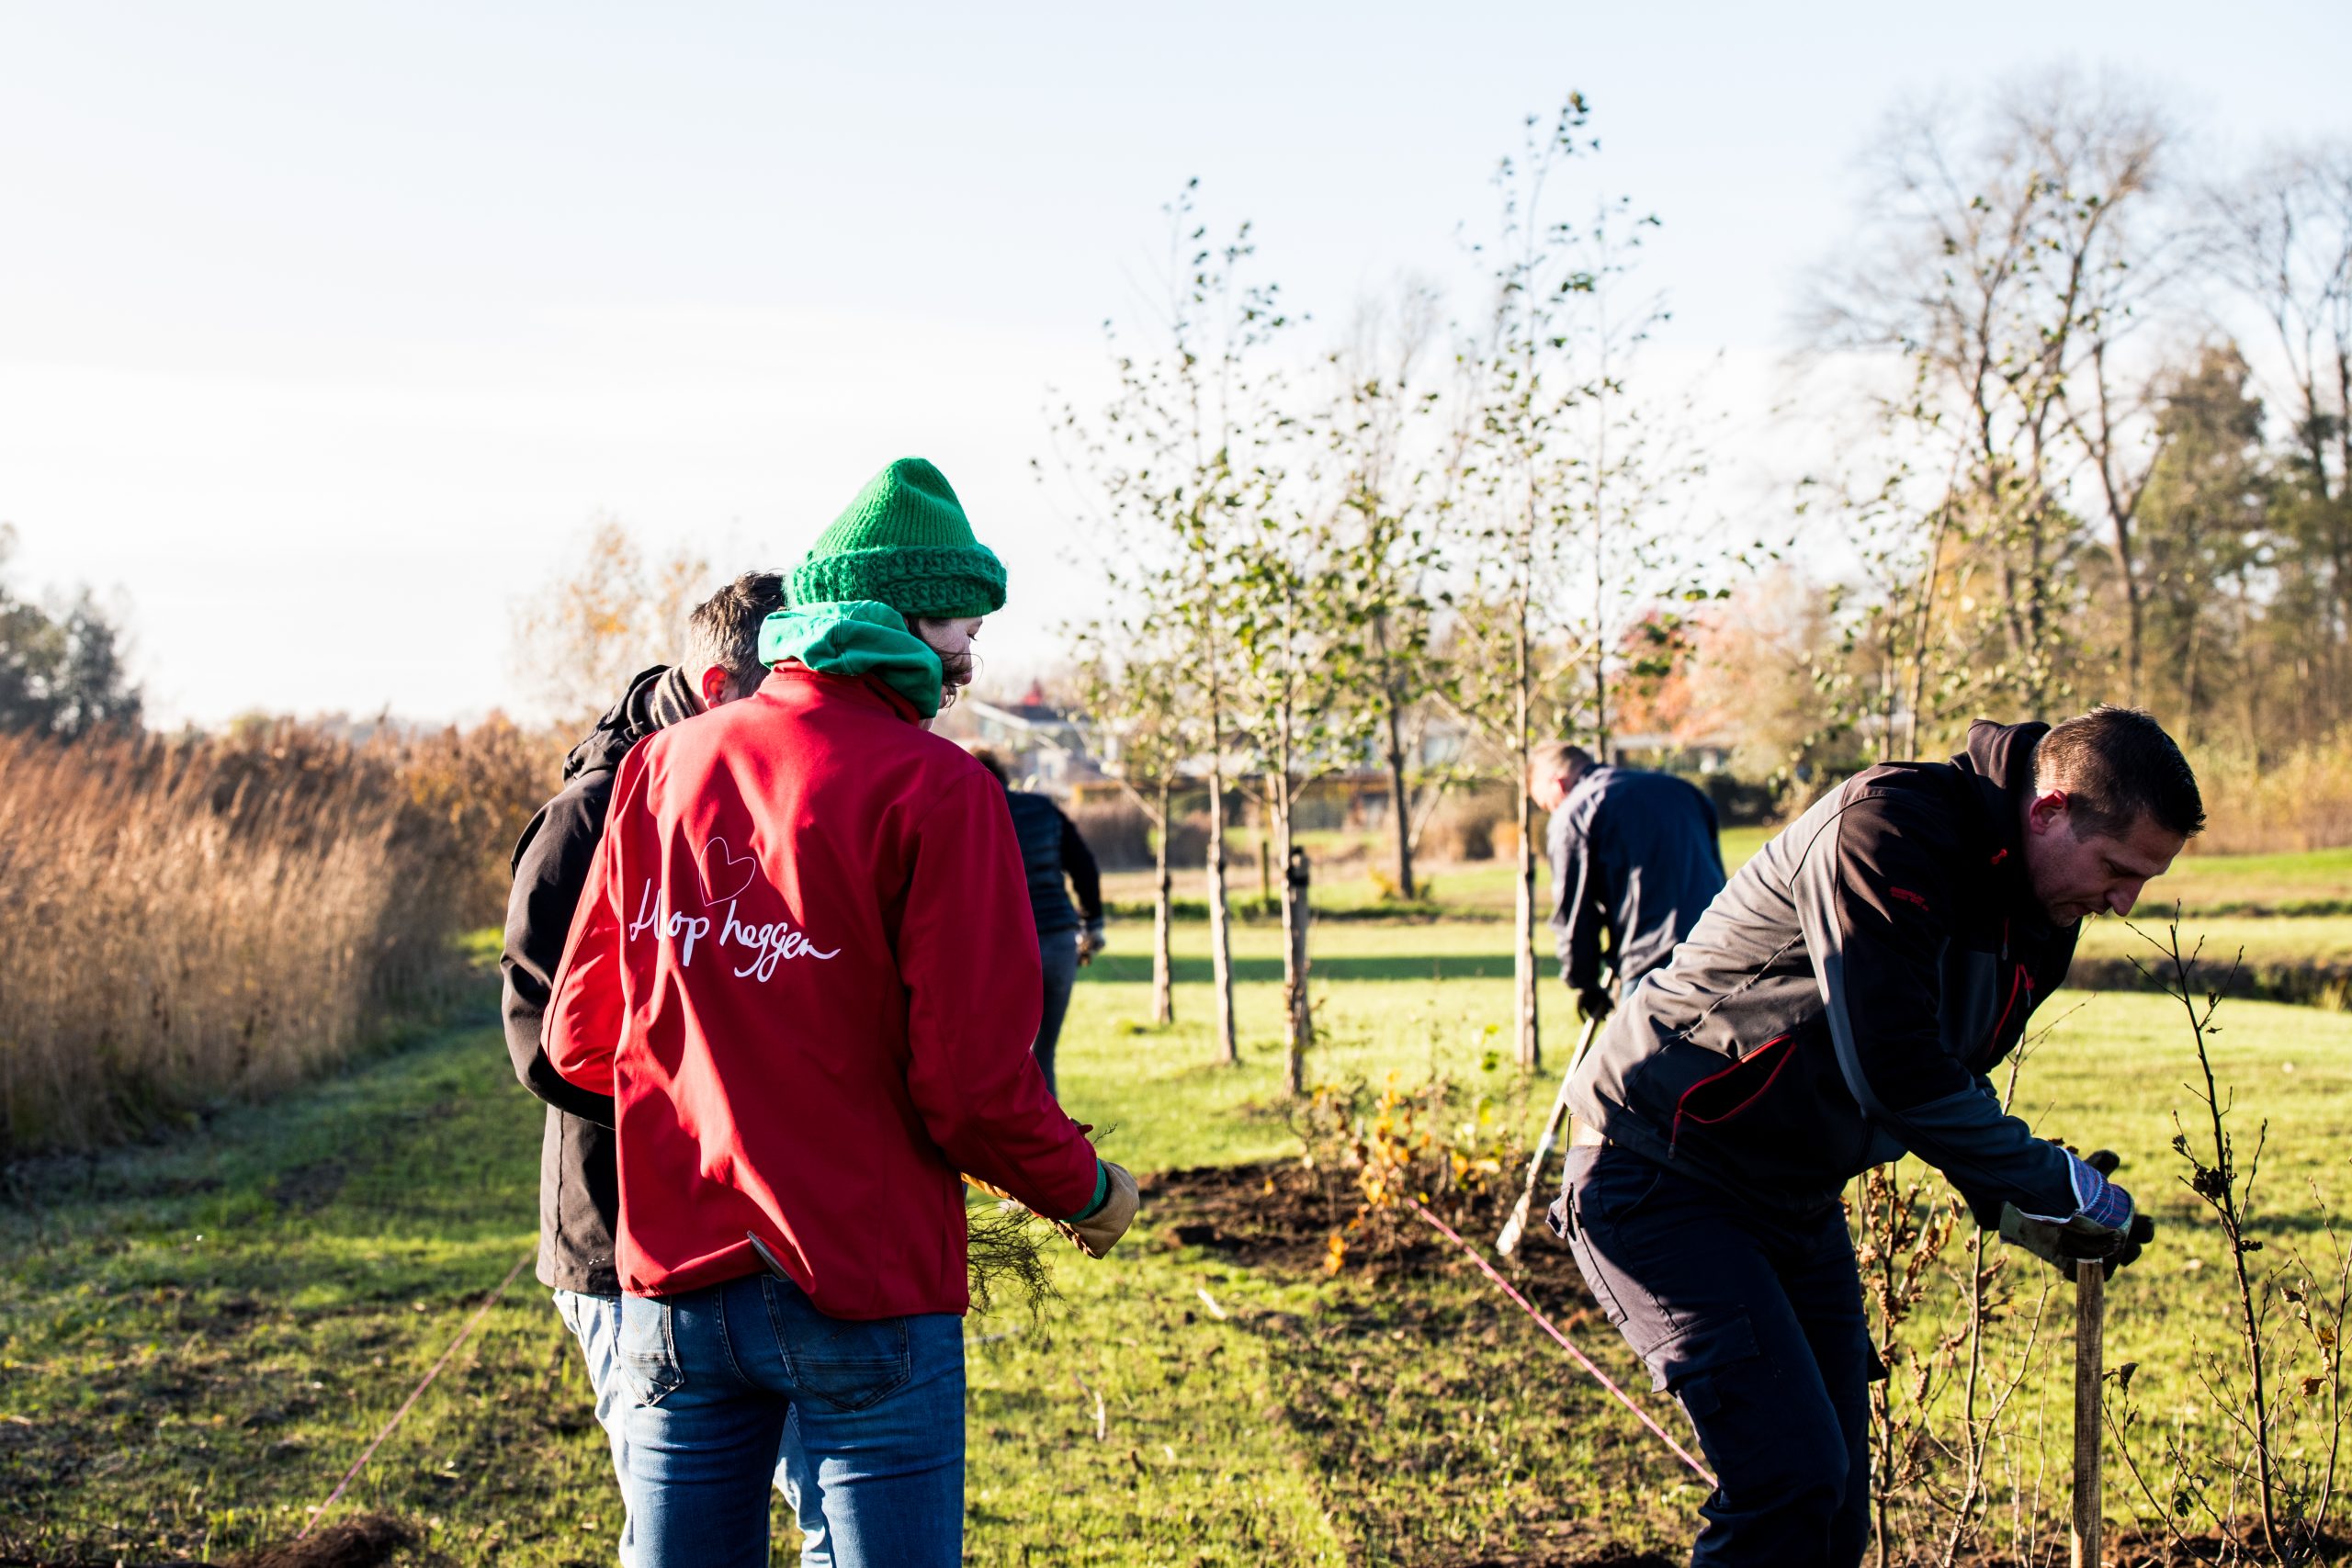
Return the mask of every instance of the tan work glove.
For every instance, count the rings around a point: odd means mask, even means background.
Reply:
[[[1090,1257],[1099,1259],[1106,1255],[1125,1233],[1133,1222],[1139,1205],[1139,1190],[1134,1177],[1121,1166],[1106,1161],[1102,1164],[1109,1184],[1103,1206],[1085,1220],[1063,1223],[1059,1227]]]

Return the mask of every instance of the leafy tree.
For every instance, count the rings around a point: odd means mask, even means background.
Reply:
[[[1316,422],[1340,493],[1331,547],[1359,724],[1372,733],[1389,777],[1395,886],[1399,899],[1415,899],[1413,784],[1421,730],[1442,676],[1434,633],[1435,581],[1443,570],[1441,543],[1447,504],[1443,453],[1433,428],[1442,393],[1430,363],[1437,320],[1437,298],[1425,285],[1408,284],[1394,301],[1365,309],[1351,344],[1329,357],[1333,389]]]
[[[1225,837],[1227,789],[1236,749],[1235,686],[1238,674],[1234,576],[1240,536],[1272,513],[1282,490],[1281,449],[1290,427],[1268,351],[1291,323],[1274,288],[1243,280],[1255,246],[1246,221],[1222,245],[1212,242],[1194,210],[1196,179],[1168,208],[1170,239],[1164,306],[1146,351],[1128,350],[1109,326],[1117,385],[1104,408],[1091,418],[1065,406],[1054,423],[1060,465],[1112,545],[1105,567],[1108,595],[1117,607],[1108,624],[1164,629],[1181,659],[1210,802],[1207,862],[1216,1038],[1227,1063],[1240,1060],[1234,1016]]]
[[[1656,223],[1621,198],[1599,201],[1589,222],[1560,221],[1549,216],[1546,188],[1569,163],[1595,152],[1585,98],[1573,94],[1551,122],[1530,118],[1523,153],[1500,165],[1498,235],[1476,251],[1489,265],[1489,313],[1458,354],[1457,437],[1448,457],[1449,656],[1440,694],[1502,760],[1517,798],[1516,1043],[1521,1066],[1541,1066],[1535,926],[1538,831],[1524,784],[1532,748],[1544,739],[1577,732],[1605,754],[1611,721],[1611,682],[1626,671],[1626,638],[1674,581],[1657,508],[1677,481],[1698,470],[1672,457],[1628,378],[1632,358],[1662,312],[1654,300],[1625,308],[1623,292],[1643,234]]]
[[[1201,709],[1175,641],[1158,629],[1166,624],[1148,615],[1106,626],[1099,621],[1080,633],[1078,711],[1102,739],[1108,769],[1152,825],[1155,846],[1153,974],[1153,1022],[1162,1027],[1173,1022],[1171,937],[1172,908],[1171,834],[1175,799],[1193,741],[1193,717]]]
[[[5,570],[17,541],[14,528],[0,524],[0,732],[40,731],[71,739],[111,728],[138,728],[143,709],[142,695],[130,678],[124,660],[121,632],[85,588],[54,613],[19,596],[7,583]]]
[[[2262,404],[2249,393],[2250,370],[2233,345],[2205,348],[2194,368],[2168,376],[2160,382],[2159,453],[2151,467],[2141,507],[2149,577],[2148,626],[2158,659],[2156,701],[2184,721],[2185,739],[2196,744],[2211,738],[2219,708],[2233,698],[2240,704],[2245,734],[2262,732],[2261,682],[2245,679],[2242,656],[2259,629],[2256,602],[2275,555],[2265,521],[2268,487],[2261,455]]]

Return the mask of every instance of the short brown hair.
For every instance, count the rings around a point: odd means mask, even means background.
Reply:
[[[2204,827],[2205,814],[2195,776],[2180,750],[2152,716],[2141,709],[2103,705],[2052,728],[2041,739],[2033,758],[2033,786],[2037,795],[2056,789],[2067,793],[2069,816],[2079,832],[2120,836],[2144,816],[2183,838],[2194,836]]]
[[[738,693],[747,694],[760,686],[765,672],[757,656],[762,626],[770,615],[785,605],[782,576],[774,572],[747,572],[736,578],[692,612],[688,619],[684,661],[690,674],[698,679],[702,670],[717,666],[726,671],[730,683]]]

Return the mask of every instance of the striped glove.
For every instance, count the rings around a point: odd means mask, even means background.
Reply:
[[[2102,1149],[2083,1159],[2062,1148],[2069,1161],[2075,1210],[2067,1218],[2028,1214],[2010,1202],[2003,1205],[1999,1228],[2004,1240],[2026,1248],[2072,1278],[2080,1261],[2102,1260],[2107,1277],[2137,1259],[2154,1234],[2152,1220],[2137,1213],[2129,1191],[2108,1179],[2120,1166],[2120,1157]]]

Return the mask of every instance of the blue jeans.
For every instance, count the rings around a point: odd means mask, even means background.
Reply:
[[[582,1347],[595,1403],[595,1417],[606,1434],[625,1504],[628,1493],[629,1452],[625,1429],[617,1417],[621,1389],[614,1375],[619,1333],[621,1298],[558,1289],[551,1292],[560,1319]],[[806,1492],[792,1482],[787,1472],[797,1460],[797,1432],[788,1428],[774,1470],[775,1484],[794,1503]],[[625,1568],[635,1568],[634,1531],[625,1517],[618,1552]],[[802,1520],[804,1533],[811,1529],[808,1520]]]
[[[1041,1020],[1033,1048],[1050,1091],[1058,1098],[1056,1061],[1057,1046],[1067,1014],[1077,973],[1079,932],[1073,929],[1039,935],[1044,987]]]
[[[961,1561],[965,1438],[965,1374],[961,1316],[938,1314],[859,1322],[822,1314],[790,1281],[763,1273],[670,1298],[622,1297],[614,1379],[620,1393],[616,1416],[628,1449],[627,1501],[635,1552],[629,1568],[767,1568],[770,1548],[768,1484],[785,1440],[785,1488],[802,1522],[804,1568],[955,1568]]]
[[[1857,1267],[1843,1213],[1837,1203],[1804,1216],[1768,1213],[1620,1146],[1572,1147],[1563,1199],[1551,1212],[1598,1303],[1649,1369],[1655,1388],[1673,1393],[1690,1417],[1718,1482],[1690,1559],[1694,1568],[1804,1563],[1846,1568],[1860,1563],[1868,1540],[1869,1457],[1867,1387],[1872,1359]]]

